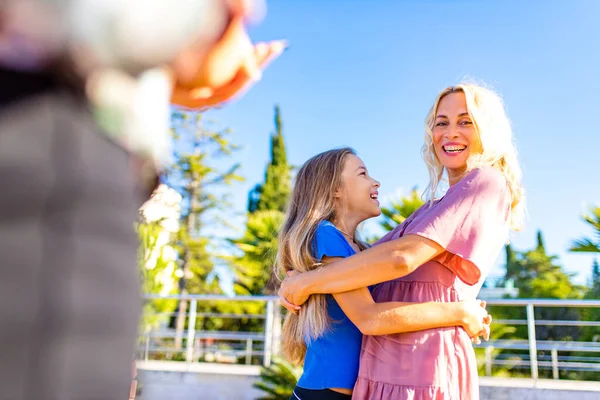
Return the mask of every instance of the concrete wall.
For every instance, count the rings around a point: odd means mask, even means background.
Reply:
[[[247,376],[197,373],[193,372],[174,372],[140,371],[139,376],[142,394],[135,400],[173,400],[254,400],[261,397],[262,392],[251,387],[257,377]]]
[[[518,379],[514,378],[508,379],[496,378],[480,378],[480,394],[481,400],[592,400],[596,400],[600,399],[600,382],[575,381]]]
[[[141,400],[253,400],[261,397],[262,393],[252,387],[252,383],[256,380],[259,373],[259,368],[255,366],[207,364],[199,363],[188,365],[184,363],[154,362],[138,363],[138,378],[142,386],[142,395],[137,398]],[[575,381],[516,379],[488,378],[480,378],[480,400],[600,400],[600,383]]]
[[[153,361],[143,362],[137,361],[138,381],[141,385],[141,395],[136,400],[238,400],[254,400],[260,397],[262,393],[252,387],[259,374],[260,370],[259,366],[231,365],[200,363],[189,364],[178,362],[167,362]]]

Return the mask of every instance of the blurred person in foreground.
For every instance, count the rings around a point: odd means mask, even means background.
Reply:
[[[285,43],[278,41],[253,45],[246,32],[247,22],[258,22],[264,13],[264,4],[256,1],[180,0],[175,4],[162,0],[111,1],[107,0],[4,0],[0,6],[0,244],[0,321],[0,400],[126,399],[131,381],[131,363],[135,346],[140,306],[139,280],[136,263],[137,238],[132,228],[138,208],[153,189],[157,173],[168,152],[169,103],[195,110],[219,105],[239,95],[260,78],[262,69],[282,52]]]

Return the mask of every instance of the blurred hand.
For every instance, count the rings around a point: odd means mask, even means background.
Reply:
[[[487,312],[486,307],[486,302],[481,300],[469,300],[463,302],[464,310],[463,322],[462,326],[471,338],[473,338],[476,343],[479,343],[479,336],[484,334],[484,337],[489,338],[489,323],[485,322],[489,320],[491,324],[491,318]],[[485,333],[487,329],[487,334]]]
[[[489,316],[484,319],[483,329],[478,334],[471,338],[472,342],[476,344],[481,344],[481,339],[479,338],[482,338],[487,341],[489,340],[491,329],[490,327],[492,319],[491,315],[487,315]]]
[[[255,0],[225,0],[229,8],[230,18],[227,26],[218,41],[207,50],[204,43],[197,43],[190,46],[179,54],[171,65],[175,82],[171,103],[187,108],[198,109],[215,106],[241,95],[255,83],[261,79],[262,71],[271,62],[283,53],[286,46],[285,41],[275,41],[257,44],[253,45],[247,33],[246,24],[248,20],[261,20],[264,13],[263,2]]]
[[[266,43],[259,43],[251,47],[251,51],[247,53],[240,48],[232,47],[234,51],[241,52],[229,58],[227,53],[214,52],[213,58],[200,75],[188,81],[182,81],[175,76],[175,84],[171,99],[172,103],[179,106],[194,109],[199,109],[216,106],[240,96],[261,78],[262,70],[283,53],[286,46],[285,41],[275,41]],[[199,65],[201,71],[204,65]]]

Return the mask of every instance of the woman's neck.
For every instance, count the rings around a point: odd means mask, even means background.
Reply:
[[[451,187],[457,183],[465,176],[467,167],[465,166],[464,168],[456,169],[449,170],[448,168],[446,171],[447,173],[449,186]]]

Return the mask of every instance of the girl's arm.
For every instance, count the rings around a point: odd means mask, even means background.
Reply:
[[[435,328],[462,326],[470,337],[474,337],[484,330],[488,314],[484,307],[484,302],[473,300],[461,302],[428,302],[424,303],[394,302],[375,303],[368,289],[363,288],[349,292],[334,294],[334,298],[348,317],[364,335],[382,335],[417,331]]]
[[[348,317],[364,335],[382,335],[417,331],[435,328],[461,326],[466,330],[471,338],[477,335],[484,329],[484,320],[488,314],[484,307],[485,302],[474,300],[463,302],[426,302],[422,303],[400,302],[390,302],[376,303],[366,287],[347,292],[334,294],[334,298]],[[325,257],[322,261],[330,267],[331,263],[344,258],[333,258]]]

